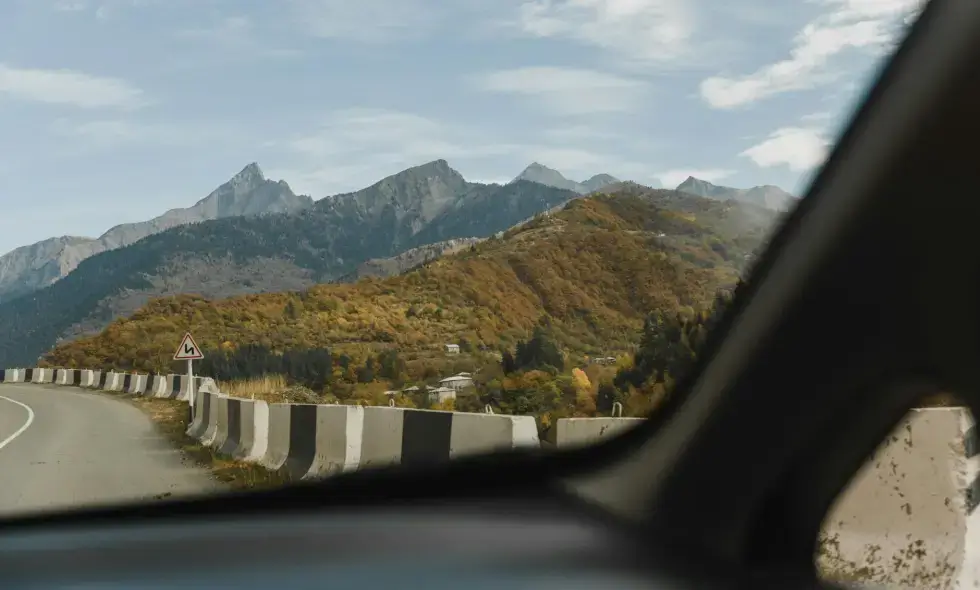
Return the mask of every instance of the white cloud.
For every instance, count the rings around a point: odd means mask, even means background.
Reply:
[[[840,73],[829,67],[832,58],[848,49],[861,49],[878,53],[891,48],[907,23],[917,15],[923,4],[923,0],[818,0],[829,9],[819,17],[806,25],[795,37],[790,54],[786,59],[765,66],[750,74],[737,77],[716,76],[704,80],[700,87],[701,96],[711,107],[727,109],[754,102],[776,94],[815,87],[837,79]]]
[[[94,76],[71,70],[17,69],[0,63],[0,97],[4,96],[15,99],[52,104],[71,105],[83,108],[135,108],[143,105],[145,101],[141,90],[120,79]]]
[[[559,127],[544,130],[540,134],[549,140],[567,142],[587,141],[618,140],[629,139],[618,133],[604,129],[587,125],[577,124],[579,125],[563,125]]]
[[[57,0],[51,5],[52,9],[58,12],[73,12],[78,13],[91,12],[96,19],[105,20],[127,8],[141,8],[158,4],[160,0],[103,0],[99,1],[85,0]],[[168,0],[172,5],[177,0]]]
[[[527,143],[497,140],[495,129],[450,124],[415,114],[396,111],[356,108],[337,111],[327,115],[312,131],[264,145],[274,153],[264,160],[271,163],[268,168],[269,176],[287,178],[296,191],[316,196],[321,196],[359,189],[377,181],[380,176],[437,159],[445,159],[462,171],[473,166],[487,170],[486,166],[509,162],[513,170],[499,169],[482,177],[500,178],[511,174],[515,176],[530,162],[537,161],[578,179],[584,179],[601,172],[609,173],[620,178],[642,178],[650,175],[646,165],[623,158],[620,154],[598,151],[583,141],[589,147],[580,147],[568,141],[545,142],[537,134]]]
[[[148,123],[124,119],[107,119],[78,122],[65,119],[57,119],[50,126],[50,130],[60,137],[77,140],[84,148],[112,148],[136,144],[171,145],[188,145],[208,141],[213,142],[229,135],[216,129],[202,125]]]
[[[255,56],[266,57],[294,57],[302,54],[299,51],[268,46],[260,40],[253,20],[246,16],[227,16],[211,26],[184,29],[177,32],[178,37],[205,42],[237,56],[251,57]]]
[[[60,0],[54,3],[53,8],[55,11],[62,12],[77,12],[85,10],[87,6],[85,2],[81,0]]]
[[[653,175],[666,187],[673,188],[679,185],[690,176],[708,182],[715,183],[735,173],[733,170],[723,169],[673,169]]]
[[[297,20],[306,31],[316,37],[341,39],[365,42],[382,42],[400,38],[416,36],[427,30],[442,17],[442,9],[422,0],[291,0],[291,7]]]
[[[823,163],[829,152],[830,142],[822,129],[815,127],[784,127],[773,132],[762,142],[743,151],[738,155],[749,158],[760,168],[769,168],[779,166],[786,166],[791,170],[797,172],[807,171]]]
[[[527,96],[536,100],[549,111],[558,114],[590,114],[602,112],[630,111],[643,104],[649,90],[647,84],[638,80],[584,69],[539,66],[489,72],[476,77],[474,82],[478,88],[487,91]]]
[[[478,132],[444,124],[420,115],[381,109],[352,108],[335,111],[326,116],[311,131],[279,141],[266,143],[266,147],[292,154],[284,159],[285,164],[280,167],[270,166],[270,173],[285,178],[299,191],[316,196],[358,189],[378,180],[379,170],[391,173],[436,159],[462,160],[510,154],[517,146],[485,140]]]
[[[615,52],[624,57],[650,62],[663,62],[672,60],[685,53],[695,27],[693,11],[690,0],[527,0],[519,8],[518,26],[526,34],[541,38],[566,38]]]

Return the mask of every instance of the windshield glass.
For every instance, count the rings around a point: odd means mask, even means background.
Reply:
[[[840,0],[716,3],[669,0],[333,1],[41,0],[0,5],[0,252],[0,513],[4,516],[267,486],[390,464],[419,465],[510,447],[556,448],[592,442],[659,409],[692,362],[734,289],[786,212],[792,210],[878,68],[918,10],[908,0]],[[600,428],[564,429],[573,419],[617,417]]]

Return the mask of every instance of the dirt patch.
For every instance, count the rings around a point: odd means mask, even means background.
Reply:
[[[191,461],[210,470],[217,480],[227,484],[236,489],[255,489],[280,487],[291,482],[286,473],[272,472],[260,466],[235,460],[219,454],[199,441],[186,435],[189,417],[187,402],[174,400],[139,397],[116,393],[115,397],[125,399],[140,409],[149,416],[161,433],[165,436]]]

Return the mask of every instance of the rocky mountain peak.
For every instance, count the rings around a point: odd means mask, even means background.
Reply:
[[[543,165],[535,161],[525,168],[513,181],[524,180],[537,183],[556,188],[575,191],[580,194],[586,194],[592,192],[619,181],[608,174],[596,174],[583,183],[578,182],[569,179],[556,170]]]

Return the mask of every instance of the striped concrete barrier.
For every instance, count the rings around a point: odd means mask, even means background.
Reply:
[[[146,382],[147,376],[145,375],[135,373],[129,376],[129,383],[124,392],[135,395],[140,395],[144,393],[146,388]]]
[[[322,477],[334,473],[356,469],[359,463],[364,411],[358,406],[299,404],[269,404],[269,431],[267,452],[261,463],[267,468],[273,470],[283,470],[291,477],[297,479]]]
[[[312,457],[309,466],[305,467],[309,451],[307,446],[301,446],[303,459],[298,465],[299,469],[306,468],[302,478],[318,478],[359,469],[363,439],[364,408],[360,406],[328,405],[316,405],[315,410],[315,422],[312,429],[313,435]],[[294,437],[298,443],[308,445],[307,437]],[[309,431],[304,430],[300,431],[306,435]]]
[[[46,368],[41,371],[41,378],[40,382],[44,384],[52,384],[54,381],[54,372],[51,368]]]
[[[195,408],[194,417],[186,432],[188,436],[199,440],[202,438],[208,427],[210,419],[212,398],[216,394],[204,394],[195,398]]]
[[[220,453],[229,456],[233,456],[237,453],[242,441],[242,406],[250,401],[231,397],[226,397],[225,400],[226,425],[223,429],[219,428],[219,433],[212,445]],[[207,391],[200,394],[207,395]]]
[[[265,455],[268,448],[269,424],[269,406],[266,402],[258,400],[241,400],[240,409],[240,444],[231,454],[233,458],[249,462],[260,462]]]
[[[22,383],[24,380],[24,369],[8,369],[4,370],[3,379],[3,383]]]
[[[67,375],[64,369],[53,369],[53,374],[54,376],[53,383],[57,385],[67,385]]]
[[[43,382],[44,369],[40,368],[34,368],[30,370],[31,372],[31,378],[30,382],[32,383],[39,384]]]
[[[211,395],[211,404],[210,413],[207,430],[201,438],[201,442],[207,446],[220,447],[227,437],[228,429],[228,397],[222,394],[212,394],[204,393],[203,395]]]
[[[151,379],[149,379],[149,384],[146,393],[147,397],[160,398],[168,397],[169,392],[168,387],[168,375],[153,374]]]
[[[124,384],[124,375],[120,373],[110,371],[105,374],[105,381],[103,386],[103,390],[108,391],[121,391]]]
[[[171,399],[176,399],[182,401],[189,401],[189,381],[185,375],[173,375],[171,393]]]
[[[365,411],[361,467],[379,467],[389,465],[428,465],[471,454],[518,448],[541,448],[534,417],[450,412],[383,407],[366,407]]]
[[[79,386],[83,388],[90,388],[96,380],[95,376],[96,372],[88,369],[78,371],[80,379]]]
[[[269,420],[268,427],[267,452],[259,462],[263,466],[272,471],[277,471],[284,466],[289,455],[290,447],[291,415],[290,404],[274,403],[268,405],[268,414]]]

